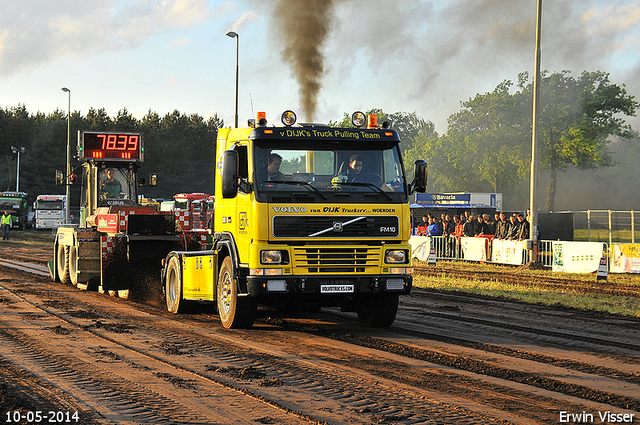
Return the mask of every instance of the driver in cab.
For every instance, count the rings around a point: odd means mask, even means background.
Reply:
[[[263,181],[282,181],[286,178],[283,173],[279,171],[282,161],[282,157],[278,154],[274,153],[270,153],[267,158],[267,165],[266,176]]]
[[[115,171],[112,169],[108,169],[106,172],[105,179],[100,183],[101,191],[101,195],[102,199],[116,199],[120,197],[122,192],[122,187],[119,181],[115,179]]]
[[[347,169],[341,175],[345,176],[347,181],[350,182],[354,181],[357,178],[361,171],[363,166],[363,163],[361,159],[359,159],[358,155],[354,154],[349,159],[349,163]]]

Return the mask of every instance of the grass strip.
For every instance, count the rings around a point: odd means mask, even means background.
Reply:
[[[516,300],[521,302],[551,306],[556,305],[587,311],[595,311],[625,316],[640,317],[640,298],[636,297],[596,294],[584,294],[539,288],[530,285],[524,286],[517,283],[507,283],[500,281],[457,278],[452,278],[445,275],[431,276],[418,275],[414,277],[414,287],[453,292],[460,292]]]

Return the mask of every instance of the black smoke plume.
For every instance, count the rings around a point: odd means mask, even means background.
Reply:
[[[274,19],[284,45],[283,58],[290,66],[295,77],[298,81],[301,105],[306,119],[312,122],[317,108],[317,97],[321,87],[321,81],[324,71],[324,59],[322,49],[324,43],[328,35],[333,16],[334,0],[279,0],[275,7]]]

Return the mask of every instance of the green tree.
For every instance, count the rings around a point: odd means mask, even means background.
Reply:
[[[550,181],[547,193],[546,209],[551,212],[554,208],[558,171],[565,171],[568,165],[572,164],[579,169],[591,169],[616,165],[608,148],[612,136],[629,139],[633,136],[630,125],[626,124],[621,115],[634,116],[639,105],[632,96],[627,94],[626,88],[609,82],[609,74],[601,71],[591,72],[584,71],[577,79],[572,77],[569,70],[549,75],[545,72],[541,79],[541,106],[539,123],[540,163],[541,168],[550,172]],[[522,77],[520,84],[523,95],[531,96],[534,84],[524,85],[527,77]]]
[[[494,91],[478,95],[463,103],[460,111],[449,117],[447,135],[425,142],[428,157],[433,158],[431,171],[436,170],[434,183],[450,190],[491,190],[511,194],[524,202],[530,167],[533,83],[528,83],[528,75],[522,72],[518,77],[518,90],[511,94],[512,82],[507,80],[499,84]],[[619,115],[633,116],[639,104],[629,95],[623,87],[610,83],[607,72],[583,72],[578,79],[571,77],[568,71],[552,74],[544,73],[541,79],[540,138],[539,155],[540,169],[550,172],[546,209],[553,211],[558,171],[564,171],[570,163],[581,170],[615,165],[608,147],[610,136],[631,137],[631,129]]]
[[[527,166],[525,157],[527,141],[528,124],[523,118],[523,98],[518,94],[510,94],[512,83],[507,80],[499,84],[494,91],[478,95],[461,104],[462,109],[449,117],[447,134],[434,145],[434,153],[442,171],[436,175],[437,182],[451,190],[463,190],[470,191],[491,190],[495,192],[504,192],[514,187],[526,174]]]

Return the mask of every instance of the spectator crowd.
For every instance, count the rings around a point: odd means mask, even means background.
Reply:
[[[446,239],[444,247],[447,253],[453,252],[460,244],[460,237],[484,237],[490,239],[495,238],[505,240],[521,240],[530,239],[530,212],[528,209],[526,217],[521,213],[511,214],[508,218],[504,212],[498,212],[492,217],[488,214],[479,214],[474,217],[468,210],[459,215],[442,214],[439,218],[430,214],[422,217],[422,222],[415,229],[413,233],[419,236],[441,236]]]

